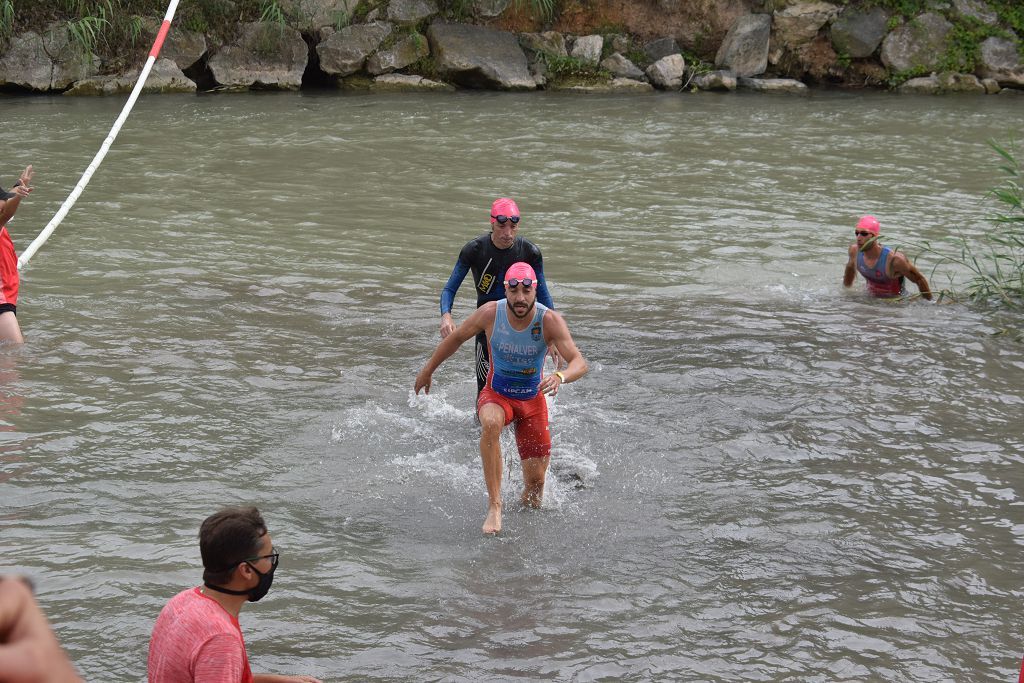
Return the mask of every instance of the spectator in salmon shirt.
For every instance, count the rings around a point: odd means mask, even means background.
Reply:
[[[201,555],[204,567],[203,585],[184,590],[169,601],[156,620],[150,643],[148,662],[148,683],[321,683],[317,678],[305,675],[252,674],[238,618],[244,603],[260,601],[270,589],[280,555],[274,548],[266,525],[257,507],[224,509],[207,518],[201,525],[199,536]]]

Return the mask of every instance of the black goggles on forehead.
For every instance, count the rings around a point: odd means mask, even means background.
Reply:
[[[520,216],[508,216],[501,214],[497,215],[491,215],[492,219],[496,220],[499,224],[503,225],[510,220],[514,226],[520,221]]]
[[[509,278],[505,283],[510,289],[515,289],[521,284],[524,288],[528,289],[534,285],[534,280],[527,278],[518,279],[516,278]]]

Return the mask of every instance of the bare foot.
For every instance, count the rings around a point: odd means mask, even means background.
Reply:
[[[543,494],[543,486],[539,487],[524,487],[521,498],[521,501],[524,506],[535,508],[540,508],[542,504]]]
[[[496,534],[500,532],[502,527],[502,519],[501,504],[495,505],[489,505],[489,511],[482,528],[484,534]]]

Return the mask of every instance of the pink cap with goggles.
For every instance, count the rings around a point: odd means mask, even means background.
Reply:
[[[518,283],[528,278],[532,283],[536,283],[537,279],[534,269],[527,262],[516,262],[509,267],[505,274],[504,279],[506,285],[512,280],[516,280]]]
[[[513,223],[518,223],[520,217],[520,213],[517,205],[512,199],[503,197],[495,200],[492,204],[490,216],[491,225],[497,222],[505,223],[508,219],[513,219]],[[506,220],[498,221],[499,216]]]
[[[880,231],[880,224],[877,218],[871,215],[866,215],[860,218],[856,226],[856,230],[863,230],[871,233],[875,235],[878,235]]]

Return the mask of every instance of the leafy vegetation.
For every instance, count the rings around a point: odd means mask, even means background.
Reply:
[[[939,249],[926,242],[923,246],[924,251],[939,257],[939,262],[953,263],[966,269],[971,275],[963,294],[972,302],[995,304],[1015,309],[1024,309],[1024,172],[1013,151],[990,140],[990,145],[1003,161],[999,167],[1005,177],[1001,184],[989,191],[988,195],[998,203],[995,214],[989,219],[994,228],[984,236],[983,244],[977,248],[962,234],[954,239],[955,254],[950,255],[946,249]],[[957,292],[951,290],[942,294],[958,298]]]
[[[5,43],[12,33],[14,28],[15,12],[13,0],[0,0],[0,44]]]
[[[515,0],[517,9],[524,10],[541,19],[546,21],[554,18],[559,4],[559,0]]]
[[[108,26],[109,22],[106,18],[105,14],[101,12],[100,16],[85,16],[78,19],[68,21],[66,25],[69,43],[75,47],[83,57],[91,60],[104,27]]]
[[[286,19],[285,14],[280,4],[275,0],[261,0],[260,21],[275,24],[282,28],[286,25]]]
[[[891,73],[887,80],[890,87],[897,86],[911,78],[928,74],[933,71],[942,72],[973,73],[981,60],[981,44],[989,37],[1007,37],[1008,33],[1005,29],[987,24],[973,18],[957,15],[947,18],[952,25],[947,41],[948,45],[945,52],[939,56],[934,66],[920,67],[900,72]],[[898,23],[904,20],[898,16],[894,16],[892,21]],[[913,17],[908,20],[914,22]]]
[[[552,84],[561,86],[572,85],[588,85],[607,82],[612,78],[612,74],[606,70],[575,57],[570,56],[562,57],[542,53],[541,59],[545,62],[549,80]]]

